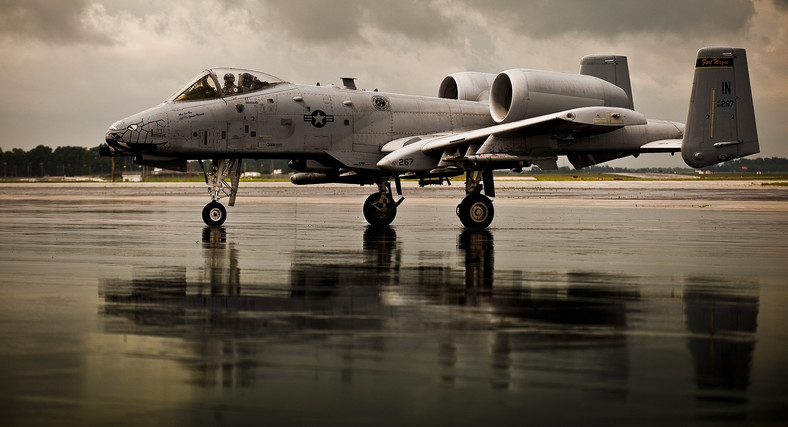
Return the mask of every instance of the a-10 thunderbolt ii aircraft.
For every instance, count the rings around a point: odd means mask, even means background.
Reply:
[[[343,79],[343,86],[296,85],[261,72],[228,68],[209,68],[163,103],[114,123],[106,133],[102,155],[133,156],[136,164],[185,171],[188,159],[200,161],[212,201],[203,208],[203,220],[212,227],[223,224],[228,214],[219,200],[228,196],[230,207],[235,203],[242,159],[289,159],[291,167],[300,172],[290,177],[293,184],[343,183],[378,186],[362,205],[365,218],[371,225],[391,224],[403,199],[395,200],[390,181],[394,181],[398,196],[402,195],[400,178],[416,178],[421,185],[441,184],[454,176],[465,174],[465,197],[455,210],[464,227],[485,229],[493,220],[494,169],[518,170],[535,164],[542,169],[556,169],[558,156],[565,156],[577,169],[619,158],[653,152],[681,152],[686,164],[698,168],[759,152],[745,49],[713,46],[698,51],[686,125],[669,121],[653,120],[634,110],[626,56],[590,55],[581,59],[580,75],[527,69],[514,69],[495,74],[464,72],[448,75],[439,86],[438,98],[357,90],[353,79]]]

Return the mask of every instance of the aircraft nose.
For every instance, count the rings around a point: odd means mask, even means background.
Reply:
[[[115,129],[111,128],[106,131],[105,136],[105,142],[109,144],[111,144],[115,143],[120,140],[120,136],[116,131]]]
[[[121,140],[122,130],[125,126],[124,121],[120,120],[112,124],[105,133],[105,141],[110,144],[117,142]]]

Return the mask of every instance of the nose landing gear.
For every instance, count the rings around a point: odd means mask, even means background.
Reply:
[[[223,205],[216,201],[212,201],[205,206],[202,212],[202,217],[206,225],[213,227],[217,227],[223,224],[227,217],[227,213],[226,209]]]
[[[212,162],[210,171],[207,171],[201,159],[199,163],[202,168],[212,201],[205,206],[202,212],[202,218],[206,225],[213,227],[222,225],[227,220],[227,212],[225,207],[217,201],[224,197],[229,197],[228,205],[233,206],[235,201],[240,175],[241,159],[217,159]],[[226,183],[229,176],[230,184]]]

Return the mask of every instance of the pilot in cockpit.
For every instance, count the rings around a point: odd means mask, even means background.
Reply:
[[[235,79],[234,74],[228,73],[224,75],[224,79],[223,94],[226,95],[233,95],[238,93],[239,91],[238,87],[235,84]]]

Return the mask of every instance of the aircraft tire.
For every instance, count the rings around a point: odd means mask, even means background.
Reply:
[[[380,194],[376,193],[369,196],[365,201],[363,207],[363,214],[368,223],[373,226],[386,226],[392,223],[396,216],[397,209],[396,206],[384,212],[377,209],[373,204],[377,200],[380,198]]]
[[[456,212],[462,224],[468,228],[481,229],[488,227],[491,223],[494,217],[494,208],[491,199],[481,194],[471,195],[464,198],[457,208]]]
[[[202,217],[206,225],[214,227],[223,225],[227,218],[227,213],[226,209],[223,205],[216,201],[212,201],[205,206],[202,212]]]

